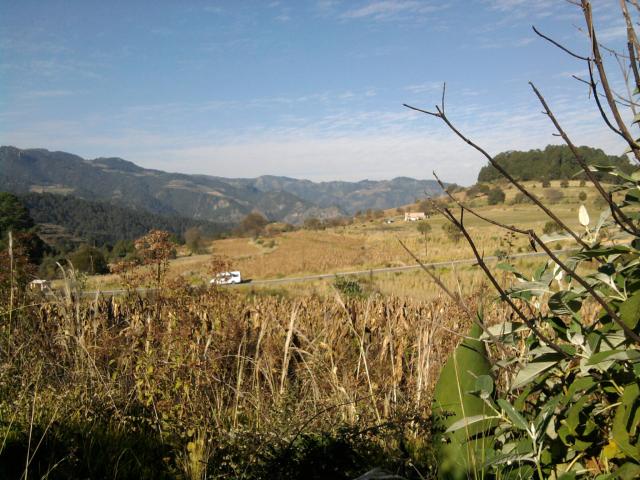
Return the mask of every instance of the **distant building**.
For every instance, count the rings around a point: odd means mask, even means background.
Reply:
[[[426,216],[424,212],[405,212],[405,215],[404,220],[407,221],[414,221],[425,220]]]

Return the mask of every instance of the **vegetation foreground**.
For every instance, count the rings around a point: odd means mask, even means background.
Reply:
[[[430,399],[439,370],[469,321],[449,302],[412,303],[392,298],[309,298],[302,301],[270,296],[246,297],[217,289],[196,291],[174,285],[171,295],[151,298],[129,297],[79,300],[74,291],[47,302],[25,295],[2,328],[3,363],[0,372],[0,478],[175,478],[299,478],[354,478],[376,468],[408,478],[429,477],[435,465],[431,446]]]

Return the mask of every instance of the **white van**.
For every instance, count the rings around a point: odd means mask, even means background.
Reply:
[[[229,271],[227,272],[221,272],[216,274],[214,278],[210,280],[210,285],[215,285],[240,284],[242,282],[241,273],[238,271]]]

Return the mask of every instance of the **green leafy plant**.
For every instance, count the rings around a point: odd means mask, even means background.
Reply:
[[[604,210],[594,221],[583,204],[575,212],[580,226],[576,232],[531,191],[504,168],[499,161],[459,131],[444,110],[444,98],[434,112],[416,109],[440,119],[462,139],[485,156],[493,170],[507,179],[551,219],[544,230],[558,230],[553,238],[539,237],[535,231],[498,223],[451,198],[462,210],[458,216],[445,207],[439,210],[468,242],[480,267],[499,294],[499,299],[512,309],[513,317],[494,325],[480,324],[485,332],[480,336],[492,361],[492,375],[477,379],[483,385],[469,392],[484,403],[484,413],[468,415],[450,425],[445,432],[452,442],[462,431],[468,446],[484,438],[487,445],[482,464],[470,464],[465,474],[468,478],[512,478],[561,479],[594,478],[601,480],[640,478],[640,169],[636,166],[590,164],[564,130],[539,90],[531,84],[534,93],[582,172],[595,187]],[[532,272],[520,271],[512,264],[503,261],[498,267],[512,276],[511,283],[500,282],[486,264],[463,221],[466,213],[528,238],[532,246],[546,253],[546,260]],[[609,84],[594,26],[591,1],[580,0],[589,39],[590,55],[586,57],[564,50],[587,64],[592,79],[588,84],[607,127],[617,132],[628,143],[630,155],[640,164],[640,140],[632,136]],[[626,26],[629,56],[623,57],[630,62],[636,97],[640,92],[639,56],[640,46],[634,28],[638,18],[632,18],[627,2],[621,2],[620,7]],[[557,237],[573,242],[575,249],[566,259],[546,244]],[[558,203],[563,197],[562,191],[546,189],[545,196],[550,203]],[[473,431],[471,426],[487,424],[491,427]],[[606,188],[602,181],[611,177],[613,187]],[[633,1],[634,14],[640,15],[640,7]],[[541,37],[559,47],[557,42],[540,33]],[[638,98],[628,98],[627,104],[633,105]],[[634,124],[640,122],[640,116],[635,115]]]

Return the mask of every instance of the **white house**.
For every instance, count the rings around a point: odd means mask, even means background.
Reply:
[[[407,221],[414,221],[425,220],[426,216],[424,212],[405,212],[405,215],[404,220]]]

